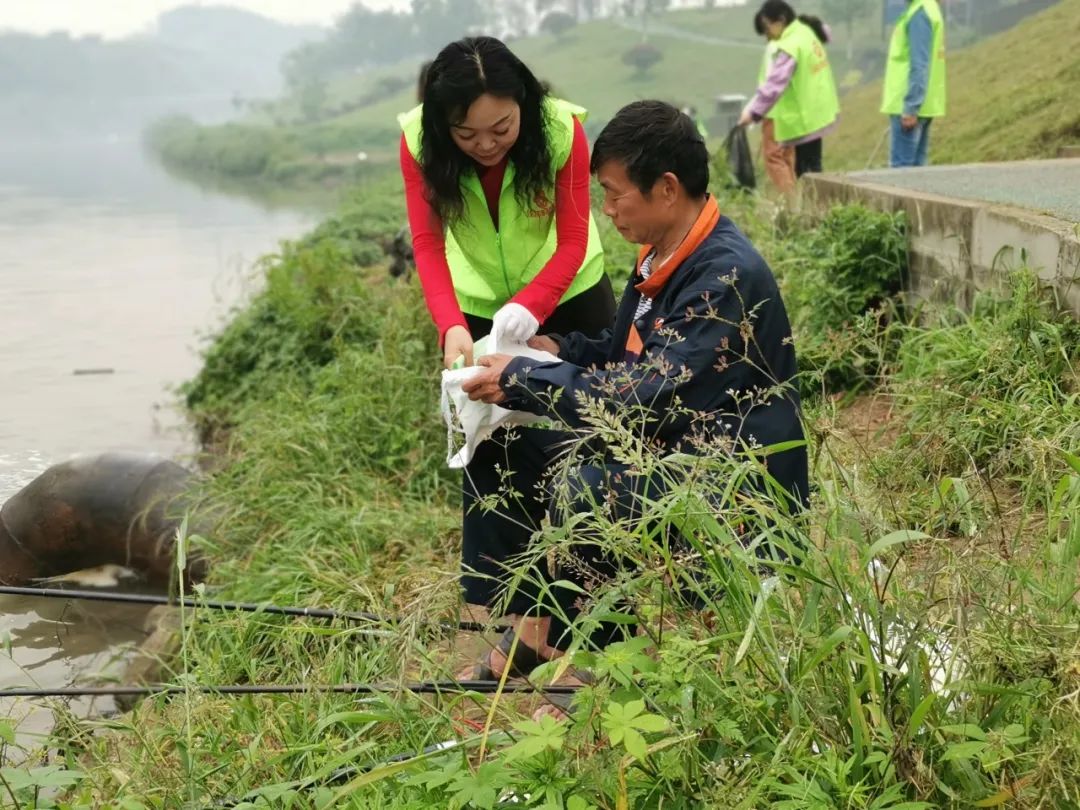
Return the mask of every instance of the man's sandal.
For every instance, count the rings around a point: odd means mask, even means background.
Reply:
[[[508,671],[508,678],[525,678],[537,667],[548,662],[549,659],[543,657],[535,650],[519,639],[515,645],[516,632],[513,628],[509,628],[503,633],[496,648],[505,655],[507,659],[504,671]],[[473,680],[482,681],[500,681],[502,676],[490,667],[490,650],[476,666],[473,673]]]

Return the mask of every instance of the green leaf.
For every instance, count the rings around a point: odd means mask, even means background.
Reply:
[[[804,667],[800,676],[800,680],[806,677],[814,671],[816,667],[850,636],[854,628],[846,625],[838,628],[827,637]]]
[[[1003,805],[1015,798],[1011,791],[1004,789],[996,793],[973,803],[972,806],[977,808],[998,807]]]
[[[1067,464],[1078,474],[1080,474],[1080,456],[1074,455],[1061,449],[1061,452]]]
[[[932,536],[916,530],[900,530],[891,533],[881,538],[871,545],[864,555],[864,562],[867,563],[875,558],[887,549],[900,544],[914,540],[933,539]]]
[[[962,724],[958,725],[951,725],[943,726],[939,729],[945,733],[967,737],[968,739],[986,741],[987,739],[987,734],[980,726],[973,724]]]
[[[333,725],[339,724],[347,726],[371,723],[388,722],[393,719],[392,714],[366,711],[343,711],[331,714],[321,719],[316,728],[316,734],[320,734]]]
[[[9,745],[14,745],[16,740],[15,735],[15,731],[12,725],[6,720],[0,720],[0,740]]]
[[[461,773],[450,787],[455,793],[453,799],[462,807],[471,805],[486,810],[490,810],[494,807],[499,791],[505,784],[505,774],[503,764],[499,762],[487,762],[479,767],[475,773]]]
[[[624,746],[629,754],[640,760],[647,758],[647,744],[643,736],[637,731],[632,728],[626,728],[624,738]]]
[[[580,586],[571,581],[564,579],[553,582],[550,587],[553,589],[564,589],[587,596],[588,592]]]
[[[1007,741],[1012,744],[1019,744],[1025,742],[1028,738],[1024,726],[1020,724],[1010,724],[1003,729],[1002,734]]]
[[[907,738],[912,740],[917,733],[927,715],[936,702],[937,696],[933,694],[929,694],[921,701],[912,714],[907,727]]]
[[[750,645],[760,617],[768,600],[779,583],[777,577],[770,577],[761,583],[761,590],[756,598],[751,619],[747,626],[742,640],[731,666],[737,666],[745,655]]]
[[[529,758],[547,750],[557,751],[561,749],[563,744],[567,726],[549,715],[543,715],[539,721],[527,720],[514,724],[514,728],[526,735],[512,746],[506,750],[505,755],[507,759],[512,760]]]
[[[964,760],[976,757],[990,746],[988,743],[983,741],[969,741],[948,746],[945,753],[942,758],[942,761]]]
[[[659,715],[649,713],[633,718],[630,722],[633,727],[645,733],[666,731],[670,726],[667,719]]]

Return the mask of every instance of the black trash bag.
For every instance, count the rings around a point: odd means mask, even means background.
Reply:
[[[727,156],[732,186],[752,191],[756,186],[755,169],[745,127],[741,126],[736,126],[731,129],[724,142],[724,146]]]

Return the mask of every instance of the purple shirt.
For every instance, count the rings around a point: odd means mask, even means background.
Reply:
[[[773,61],[763,84],[759,86],[748,108],[755,121],[762,120],[776,104],[789,85],[797,66],[796,59],[785,51],[778,51]],[[779,142],[784,147],[795,146],[822,138],[836,127],[838,118],[825,127],[794,140]]]

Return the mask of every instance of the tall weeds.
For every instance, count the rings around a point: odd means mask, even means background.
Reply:
[[[933,323],[908,323],[894,305],[901,222],[846,208],[817,233],[752,221],[749,228],[782,277],[812,393],[875,383],[892,404],[893,431],[855,443],[831,397],[811,396],[805,415],[815,485],[809,513],[796,520],[729,483],[755,473],[757,461],[715,452],[660,458],[634,440],[634,414],[596,423],[593,430],[667,485],[663,496],[643,499],[644,519],[627,523],[599,507],[561,526],[538,526],[532,561],[567,560],[583,531],[625,562],[623,574],[582,594],[570,659],[597,675],[568,723],[528,720],[535,700],[395,693],[361,700],[314,693],[288,699],[199,697],[145,702],[130,715],[89,724],[110,734],[83,737],[68,766],[85,765],[69,807],[178,807],[191,795],[206,806],[232,798],[242,807],[493,807],[500,803],[552,808],[767,808],[1080,807],[1080,645],[1076,597],[1080,533],[1080,448],[1077,433],[1077,327],[1048,308],[1032,275],[1020,275],[1012,297]],[[210,585],[221,597],[337,606],[403,615],[404,624],[359,628],[194,611],[186,635],[187,683],[388,681],[448,676],[464,659],[464,639],[444,638],[420,620],[454,614],[458,503],[455,480],[444,471],[445,435],[436,415],[434,340],[415,284],[390,284],[379,269],[358,271],[348,241],[369,238],[344,222],[268,264],[267,287],[209,348],[205,369],[186,391],[193,411],[219,437],[224,458],[202,494],[218,525],[201,547],[214,563]],[[590,627],[612,619],[641,630],[602,651],[589,647]],[[452,748],[418,752],[451,739]]]

